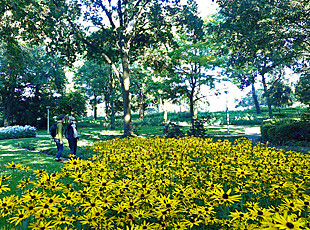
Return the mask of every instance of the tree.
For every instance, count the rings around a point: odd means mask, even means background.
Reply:
[[[252,82],[251,78],[260,76],[263,86],[269,109],[269,116],[272,117],[271,102],[268,89],[268,83],[266,78],[268,74],[277,70],[281,72],[281,68],[292,65],[300,55],[300,51],[295,49],[294,37],[295,32],[288,29],[288,25],[285,19],[285,14],[293,14],[293,10],[287,7],[291,5],[291,1],[286,0],[282,1],[247,1],[239,0],[235,1],[227,0],[219,0],[220,10],[219,14],[222,16],[220,26],[213,27],[220,30],[218,38],[229,48],[231,56],[229,65],[233,67],[249,67],[253,69],[252,75],[244,75],[245,79],[242,79],[241,84]],[[278,76],[283,77],[280,73]]]
[[[24,80],[21,76],[25,75],[25,64],[23,61],[23,56],[26,56],[26,54],[17,43],[13,50],[13,45],[10,49],[6,49],[1,46],[0,75],[0,90],[2,98],[2,102],[4,118],[4,126],[9,126],[11,122],[12,114],[12,110],[14,106],[14,102],[17,102],[16,98],[20,96],[20,94],[23,80]]]
[[[201,86],[206,85],[212,86],[213,82],[213,77],[205,72],[211,65],[214,60],[213,59],[212,55],[210,55],[210,50],[205,42],[198,42],[194,44],[186,44],[185,42],[180,44],[180,48],[172,52],[171,53],[172,62],[171,65],[173,73],[169,75],[163,83],[170,88],[166,89],[167,94],[166,97],[173,98],[178,101],[183,98],[187,99],[190,106],[191,122],[193,122],[194,118],[195,104],[202,98],[201,91]]]
[[[91,36],[85,37],[80,27],[71,18],[67,11],[69,6],[63,7],[58,3],[64,1],[60,1],[53,0],[54,5],[62,12],[75,35],[77,35],[77,39],[87,46],[87,49],[106,59],[111,66],[116,76],[120,79],[122,90],[124,118],[124,136],[132,135],[130,95],[130,62],[134,60],[138,55],[143,53],[146,47],[156,47],[160,43],[166,43],[173,38],[172,31],[172,25],[178,23],[176,19],[183,9],[180,6],[179,0],[174,1],[166,0],[118,0],[115,5],[113,1],[89,0],[82,0],[84,13],[83,18],[92,27],[97,29],[96,36],[101,39],[95,39]],[[113,59],[114,52],[122,66],[122,73],[119,72]],[[113,55],[104,51],[108,43],[113,51]],[[64,54],[69,52],[62,47],[57,46]],[[71,12],[78,18],[80,10],[76,10],[76,12]],[[76,50],[80,49],[77,44]],[[70,46],[69,50],[73,49]]]
[[[13,118],[18,117],[17,122],[20,124],[30,124],[38,127],[38,121],[44,119],[46,116],[46,110],[45,106],[48,105],[48,101],[54,93],[62,93],[66,78],[64,71],[64,67],[58,63],[59,59],[55,57],[48,56],[44,49],[44,46],[31,46],[26,43],[17,45],[15,51],[12,48],[8,49],[1,49],[2,54],[0,57],[0,89],[2,97],[2,103],[4,115],[4,125],[8,126],[11,122],[15,122]]]
[[[295,94],[297,98],[298,101],[308,106],[309,109],[310,107],[310,74],[307,72],[302,75],[296,84],[295,89]]]
[[[268,90],[270,91],[269,94],[270,95],[271,103],[273,106],[278,107],[279,113],[281,112],[281,107],[293,105],[292,90],[288,85],[285,85],[282,81],[278,81]]]
[[[30,124],[39,127],[45,126],[46,122],[46,106],[50,105],[50,101],[57,94],[64,94],[65,84],[66,83],[65,68],[59,61],[59,57],[55,56],[49,56],[46,52],[43,45],[39,46],[28,47],[28,59],[23,62],[27,63],[26,70],[26,81],[22,82],[24,87],[18,104],[21,103],[20,109],[18,115],[16,112],[17,117],[21,117],[22,124]]]
[[[110,66],[108,65],[101,66],[93,61],[85,61],[83,65],[79,68],[75,74],[74,80],[78,88],[85,92],[88,97],[93,108],[94,112],[94,119],[97,120],[97,105],[101,102],[105,95],[106,102],[109,98],[108,94],[111,94],[110,90],[111,80],[111,76],[112,74]]]
[[[130,57],[133,56],[133,48],[143,49],[144,45],[158,42],[158,38],[165,40],[167,39],[163,35],[170,32],[170,27],[166,20],[171,18],[170,5],[169,1],[153,0],[125,0],[127,1],[118,0],[116,5],[112,5],[113,2],[93,1],[83,0],[81,1],[87,9],[84,18],[90,23],[106,34],[106,32],[110,33],[109,36],[103,39],[111,39],[110,42],[115,41],[113,44],[120,58],[122,66],[122,75],[114,68],[113,69],[121,81],[123,101],[124,119],[124,136],[132,135],[130,96],[129,92],[130,82]],[[111,60],[109,54],[100,52],[110,64]],[[107,20],[103,20],[104,15]],[[179,3],[177,0],[175,4]]]
[[[250,107],[255,107],[255,103],[253,98],[252,91],[248,92],[245,97],[241,98],[241,99],[236,101],[237,103],[236,108],[243,107],[243,108]],[[267,104],[263,96],[264,92],[263,93],[263,89],[256,89],[255,92],[256,98],[257,96],[257,101],[259,102],[259,106],[267,106]]]
[[[58,97],[54,97],[51,101],[51,114],[55,115],[64,114],[69,116],[73,116],[78,117],[85,116],[86,112],[86,105],[87,97],[81,91],[77,90],[78,91],[72,91]]]
[[[23,0],[9,1],[5,0],[0,3],[0,15],[1,23],[0,34],[1,52],[4,54],[1,65],[1,83],[2,103],[5,126],[10,125],[13,118],[12,113],[12,106],[15,102],[14,111],[22,111],[22,107],[30,105],[27,101],[23,101],[23,106],[17,105],[21,96],[25,99],[25,95],[23,95],[24,83],[31,81],[31,73],[27,73],[27,61],[32,59],[28,56],[28,53],[24,50],[25,42],[28,45],[38,45],[45,41],[51,43],[60,38],[59,34],[52,36],[55,39],[47,39],[48,34],[54,34],[58,27],[59,20],[63,15],[51,5],[51,1]],[[50,50],[55,48],[51,44]],[[68,26],[63,26],[64,30]],[[28,81],[25,79],[29,77]],[[69,34],[63,33],[68,36]]]

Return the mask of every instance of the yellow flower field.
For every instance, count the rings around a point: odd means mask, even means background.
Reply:
[[[273,229],[310,229],[309,205],[310,199],[310,159],[308,155],[268,147],[262,144],[253,145],[251,141],[242,138],[232,143],[228,141],[216,141],[192,137],[176,139],[154,138],[132,138],[95,143],[92,147],[97,153],[91,160],[70,160],[65,163],[62,171],[49,174],[43,170],[35,170],[33,179],[20,181],[16,189],[23,189],[23,196],[5,196],[10,177],[3,177],[0,181],[0,192],[4,194],[0,201],[0,217],[8,221],[8,226],[18,229],[125,229],[129,230],[138,229]],[[13,162],[5,167],[17,170],[23,166]]]

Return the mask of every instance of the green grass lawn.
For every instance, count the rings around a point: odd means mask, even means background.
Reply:
[[[43,154],[38,152],[34,152],[29,150],[15,148],[11,148],[3,149],[3,141],[1,141],[0,160],[0,175],[11,175],[9,182],[9,188],[11,189],[10,194],[14,194],[16,195],[22,192],[20,189],[16,189],[16,186],[20,180],[31,178],[33,175],[33,170],[41,169],[45,170],[50,173],[60,171],[62,164],[54,161],[54,157]],[[29,166],[29,170],[24,171],[9,169],[4,166],[13,162],[16,164],[20,164],[24,166]],[[0,197],[2,196],[0,193]]]

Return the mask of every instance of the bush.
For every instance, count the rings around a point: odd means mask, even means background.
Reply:
[[[184,132],[180,129],[182,128],[181,126],[176,124],[172,122],[169,122],[169,123],[165,125],[163,130],[165,137],[169,138],[173,138],[180,137],[184,136]]]
[[[278,144],[282,144],[286,142],[295,141],[310,141],[310,123],[303,120],[285,119],[275,119],[271,120],[265,120],[261,126],[261,132],[262,138],[263,140],[267,140],[273,143]]]
[[[32,137],[36,137],[37,131],[38,130],[34,127],[30,126],[8,126],[10,127],[0,128],[0,140],[7,139],[26,138]]]
[[[187,133],[189,136],[201,137],[205,137],[207,129],[203,125],[209,121],[209,118],[204,118],[206,119],[194,119],[193,125],[192,125],[190,129]]]
[[[163,125],[163,118],[161,117],[155,118],[157,117],[149,118],[148,117],[141,120],[140,119],[133,122],[135,125],[136,126],[140,127],[143,126],[159,126]]]

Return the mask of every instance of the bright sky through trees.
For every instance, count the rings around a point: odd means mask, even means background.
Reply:
[[[196,0],[196,1],[198,5],[198,11],[199,11],[202,18],[206,18],[208,15],[213,14],[215,13],[218,6],[216,3],[216,1],[212,2],[212,0]]]
[[[235,99],[239,99],[244,96],[246,95],[246,93],[250,90],[246,90],[243,92],[237,88],[237,86],[231,83],[227,82],[224,84],[225,83],[220,83],[216,84],[215,90],[213,90],[209,93],[207,93],[207,99],[209,103],[207,110],[211,112],[216,111],[222,111],[226,110],[226,102],[230,111],[235,109]],[[214,1],[210,0],[196,0],[196,1],[198,5],[198,11],[203,19],[207,18],[210,14],[214,14],[217,12],[218,6],[215,0]],[[215,95],[216,90],[217,91],[222,94],[219,95]],[[182,0],[182,4],[186,4],[186,0]],[[227,95],[223,92],[226,91],[229,93]],[[207,92],[210,89],[206,89]]]

